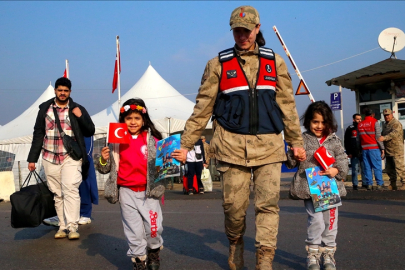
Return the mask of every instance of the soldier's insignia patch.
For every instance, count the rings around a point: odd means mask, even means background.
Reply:
[[[266,71],[269,73],[271,73],[272,70],[270,65],[268,64],[264,67],[266,67]]]
[[[236,78],[237,77],[237,73],[236,70],[230,70],[228,71],[227,72],[227,77],[228,79],[232,78]]]

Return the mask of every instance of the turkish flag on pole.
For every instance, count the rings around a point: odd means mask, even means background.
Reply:
[[[63,77],[67,78],[67,70],[65,69],[63,76]]]
[[[118,85],[118,73],[122,72],[121,71],[121,65],[120,56],[119,43],[118,45],[118,57],[116,53],[116,55],[115,66],[113,79],[112,88],[112,94],[117,89]],[[118,69],[118,61],[119,63],[119,72]]]
[[[316,150],[314,154],[314,155],[317,160],[326,171],[335,161],[335,158],[330,154],[324,146],[322,146]]]
[[[108,143],[112,143],[129,144],[130,142],[130,137],[127,126],[125,123],[110,123],[109,125],[108,138]]]

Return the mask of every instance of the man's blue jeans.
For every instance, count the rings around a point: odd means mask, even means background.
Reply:
[[[364,163],[362,159],[358,157],[352,157],[351,159],[352,177],[352,182],[353,186],[358,186],[358,176],[359,166],[360,164],[361,173],[363,184],[364,185],[366,185],[365,181],[365,177],[364,172],[365,171],[364,167]]]
[[[378,185],[383,185],[382,172],[382,166],[381,153],[379,149],[372,149],[368,150],[363,150],[364,172],[365,179],[364,184],[369,185],[373,185],[372,170],[374,171],[374,176]]]

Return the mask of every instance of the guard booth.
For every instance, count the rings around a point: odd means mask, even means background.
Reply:
[[[375,114],[375,117],[381,125],[384,123],[383,110],[388,108],[392,110],[394,117],[400,121],[405,129],[405,60],[390,58],[377,63],[332,79],[325,82],[328,86],[335,85],[355,91],[356,101],[356,112],[360,113],[364,119],[363,109],[367,107],[371,108]]]

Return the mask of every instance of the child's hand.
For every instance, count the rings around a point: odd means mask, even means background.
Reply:
[[[306,159],[306,153],[304,148],[300,147],[301,148],[291,148],[292,152],[293,150],[294,155],[294,159],[295,159],[300,162],[305,161]]]
[[[109,147],[105,147],[103,148],[102,148],[101,152],[101,156],[103,163],[106,163],[110,156],[110,151]]]
[[[330,177],[330,178],[334,178],[338,173],[339,172],[338,169],[331,167],[328,168],[328,169],[324,171],[320,171],[319,174],[322,175],[326,175]]]

